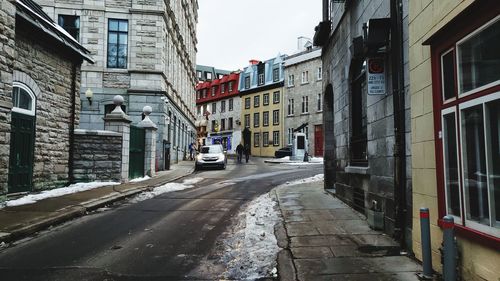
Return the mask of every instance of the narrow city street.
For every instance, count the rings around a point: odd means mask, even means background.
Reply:
[[[142,194],[99,210],[83,217],[50,229],[33,237],[22,240],[0,252],[0,274],[2,280],[165,280],[220,279],[223,272],[228,270],[227,265],[222,264],[207,271],[197,271],[202,260],[212,257],[217,262],[216,244],[228,228],[238,223],[237,216],[242,207],[260,195],[267,193],[274,187],[292,180],[310,177],[322,173],[322,165],[295,166],[266,164],[262,159],[255,158],[246,164],[236,164],[234,160],[230,159],[226,170],[206,170],[198,171],[178,182],[192,182],[195,187],[181,191],[166,193],[153,197]]]

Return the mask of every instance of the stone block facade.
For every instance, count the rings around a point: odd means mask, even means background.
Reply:
[[[114,132],[102,131],[75,130],[76,139],[75,137],[73,161],[74,161],[74,179],[79,182],[104,181],[109,181],[120,182],[121,178],[122,146],[122,134]]]

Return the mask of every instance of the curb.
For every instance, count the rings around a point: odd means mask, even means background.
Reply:
[[[155,188],[164,184],[175,181],[190,175],[194,172],[194,169],[189,169],[185,175],[181,175],[160,183],[149,185],[143,185],[121,192],[115,192],[103,197],[88,201],[72,206],[66,207],[58,211],[60,214],[46,218],[35,223],[22,227],[11,232],[4,232],[0,233],[0,242],[8,243],[33,234],[46,229],[51,226],[60,224],[85,215],[87,213],[109,204],[119,201],[145,191],[152,188]]]

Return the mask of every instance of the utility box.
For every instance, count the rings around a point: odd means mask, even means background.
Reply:
[[[303,133],[295,133],[295,135],[292,146],[292,155],[291,160],[301,160],[301,162],[304,158],[304,156],[307,151],[308,145],[308,141],[305,134]]]
[[[367,221],[370,227],[371,228],[375,230],[383,230],[384,228],[384,212],[380,211],[376,211],[369,209],[366,210],[367,214]]]

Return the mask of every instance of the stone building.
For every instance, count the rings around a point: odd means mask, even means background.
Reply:
[[[219,79],[208,81],[201,83],[196,87],[197,119],[195,123],[198,133],[198,145],[204,145],[221,143],[228,152],[234,154],[236,147],[241,141],[241,124],[240,120],[241,108],[241,101],[238,88],[239,84],[239,73],[235,72],[228,75],[224,75]]]
[[[46,12],[88,49],[96,60],[95,65],[83,64],[82,69],[82,85],[81,89],[82,107],[80,128],[85,129],[100,130],[104,128],[103,117],[113,109],[112,99],[116,95],[122,95],[125,99],[123,109],[130,117],[134,126],[142,119],[142,108],[147,105],[152,106],[153,112],[149,118],[158,126],[156,169],[164,169],[170,163],[183,159],[187,154],[188,144],[194,140],[195,131],[194,124],[195,116],[193,110],[195,108],[194,89],[196,85],[196,30],[198,5],[197,0],[164,1],[160,0],[107,0],[103,1],[83,0],[39,0]]]
[[[78,93],[80,85],[80,67],[84,59],[92,64],[89,52],[52,21],[33,0],[18,0],[16,1],[2,1],[0,5],[0,84],[0,194],[26,192],[63,186],[71,181],[72,169],[71,160],[74,127],[79,123],[80,99]]]
[[[279,55],[277,57],[264,61],[251,60],[249,66],[244,69],[240,75],[239,89],[241,100],[241,120],[243,128],[242,134],[243,144],[249,147],[252,155],[255,156],[274,157],[274,152],[284,144],[284,110],[283,99],[284,69],[283,62],[285,56]]]
[[[309,143],[308,154],[314,156],[323,157],[323,117],[322,112],[323,108],[322,85],[322,71],[321,48],[314,49],[310,47],[305,50],[293,55],[286,57],[284,64],[284,75],[285,79],[284,96],[284,114],[285,144],[292,145],[292,143],[295,129],[301,128],[299,132],[305,133]]]
[[[363,214],[370,215],[376,211],[384,219],[383,230],[393,236],[400,242],[402,247],[411,248],[412,209],[411,190],[410,116],[409,104],[408,49],[408,0],[335,1],[331,0],[323,0],[323,21],[317,26],[314,41],[315,45],[322,46],[324,103],[323,108],[325,148],[325,188],[333,188],[338,197]]]
[[[499,131],[500,117],[500,5],[498,1],[433,0],[429,1],[410,1],[409,22],[409,68],[411,101],[413,198],[413,249],[417,258],[422,259],[419,211],[423,206],[429,208],[430,214],[433,268],[442,273],[440,248],[445,227],[450,227],[442,220],[445,215],[453,216],[458,249],[458,277],[462,280],[498,280],[500,276],[500,179],[500,149]]]

